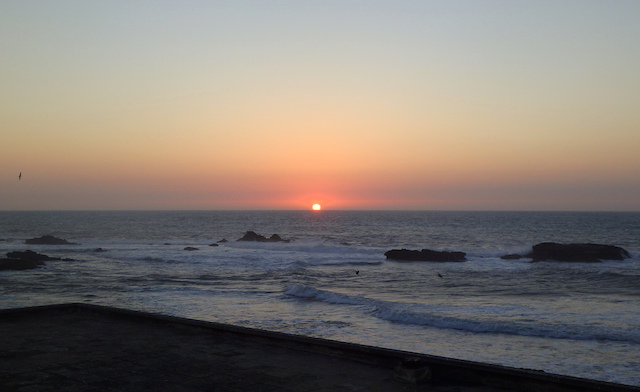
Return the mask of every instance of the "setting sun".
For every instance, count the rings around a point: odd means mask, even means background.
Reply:
[[[312,210],[317,211],[321,210],[321,208],[322,208],[320,204],[313,204],[312,209]]]

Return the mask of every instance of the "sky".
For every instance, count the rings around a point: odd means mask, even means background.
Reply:
[[[477,210],[640,210],[640,2],[635,0],[434,1],[424,0],[191,1],[95,0],[0,1],[0,210],[257,209],[309,209],[315,202],[327,209]]]

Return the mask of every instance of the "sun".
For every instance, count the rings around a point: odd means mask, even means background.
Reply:
[[[312,205],[312,210],[317,211],[321,210],[322,209],[321,205],[316,203]]]

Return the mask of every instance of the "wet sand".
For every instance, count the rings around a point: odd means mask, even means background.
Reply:
[[[5,391],[319,391],[433,391],[486,392],[535,390],[554,391],[640,391],[640,388],[553,375],[544,373],[457,360],[240,327],[91,305],[68,304],[0,311],[0,390]]]

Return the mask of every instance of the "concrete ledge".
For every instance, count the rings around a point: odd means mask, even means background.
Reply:
[[[74,314],[98,319],[103,324],[111,321],[122,320],[140,326],[136,331],[145,331],[144,325],[162,328],[168,326],[184,330],[186,335],[213,335],[226,341],[236,341],[246,345],[264,347],[279,347],[289,350],[287,356],[295,363],[297,354],[300,360],[309,360],[308,355],[319,355],[346,361],[340,366],[350,363],[367,365],[371,368],[358,368],[357,372],[380,372],[382,368],[397,381],[390,381],[388,377],[380,381],[387,383],[384,390],[403,387],[396,390],[445,390],[454,385],[468,388],[464,391],[555,391],[559,392],[584,391],[617,391],[640,392],[640,387],[631,386],[546,373],[541,371],[514,368],[369,346],[231,325],[89,304],[72,303],[24,308],[0,310],[0,329],[14,321],[25,320],[30,323],[37,323],[41,320],[47,320],[57,315]],[[15,377],[14,373],[5,370],[5,378]],[[2,387],[3,374],[0,370],[0,387]],[[304,390],[312,390],[312,386],[306,385]],[[327,390],[339,390],[327,385]],[[0,344],[0,363],[3,352]],[[167,339],[173,339],[172,334],[167,334]],[[297,390],[294,386],[287,390]]]

